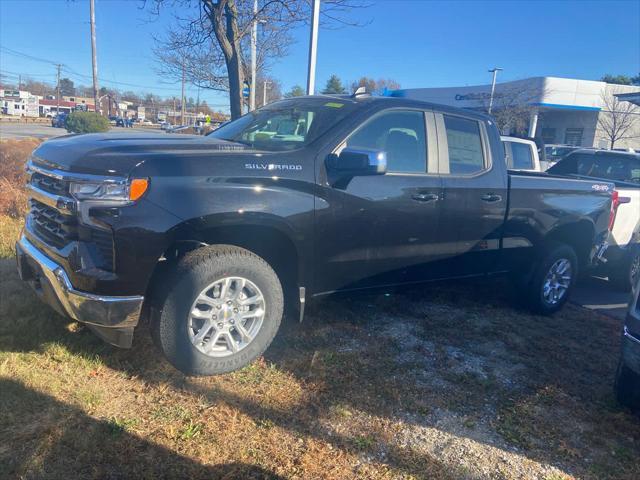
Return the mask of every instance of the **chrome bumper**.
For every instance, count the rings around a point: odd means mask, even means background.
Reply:
[[[117,346],[127,348],[131,346],[134,328],[138,323],[144,299],[144,296],[103,296],[75,290],[63,268],[41,252],[23,235],[16,244],[16,253],[18,272],[21,279],[30,283],[38,295],[48,304],[60,313],[73,319],[86,324],[107,342]]]

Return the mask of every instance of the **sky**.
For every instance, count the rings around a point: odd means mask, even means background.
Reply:
[[[640,0],[606,1],[509,1],[366,0],[370,7],[351,11],[350,18],[363,26],[321,28],[319,34],[316,85],[320,90],[330,75],[337,74],[347,85],[362,76],[394,79],[404,88],[458,86],[490,83],[489,67],[501,67],[498,82],[536,76],[552,76],[596,80],[606,73],[636,75],[640,72]],[[0,50],[0,72],[12,80],[18,75],[55,83],[55,62],[64,64],[62,76],[71,78],[77,84],[91,84],[91,57],[88,0],[0,0],[0,46],[50,62],[37,61]],[[139,92],[151,91],[162,96],[180,95],[180,85],[160,76],[152,52],[155,36],[161,35],[174,20],[170,9],[164,9],[158,17],[152,16],[141,0],[95,0],[96,10],[98,70],[101,85]],[[308,26],[293,31],[294,42],[288,56],[278,60],[271,69],[271,75],[280,80],[285,92],[295,85],[305,86],[309,36]],[[223,93],[200,90],[200,99],[222,110],[228,110],[227,99]],[[197,97],[197,89],[189,85],[186,96]]]

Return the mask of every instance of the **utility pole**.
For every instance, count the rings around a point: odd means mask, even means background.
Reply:
[[[91,37],[92,59],[93,90],[94,104],[94,112],[100,112],[99,105],[98,106],[99,101],[98,94],[99,94],[98,81],[97,59],[96,42],[95,19],[95,0],[90,0],[90,23]]]
[[[19,74],[18,79],[19,79],[18,82],[18,92],[21,88],[21,74]]]
[[[60,112],[60,73],[62,65],[60,64],[56,64],[57,70],[57,86],[56,97],[57,105],[56,114],[57,116]]]
[[[317,58],[317,44],[319,20],[320,8],[320,0],[313,0],[311,27],[308,66],[307,91],[307,95],[313,95],[315,90],[316,56]]]
[[[182,67],[182,81],[181,102],[181,125],[185,125],[185,71],[185,67],[183,62]]]
[[[265,80],[264,82],[263,80],[263,106],[266,105],[267,101],[267,84],[271,84],[272,83]]]
[[[251,41],[251,79],[249,97],[249,110],[252,111],[256,109],[256,97],[255,90],[257,86],[256,84],[257,56],[257,34],[258,22],[257,18],[258,6],[258,0],[254,0],[253,7],[253,16],[254,16],[252,24]]]
[[[488,109],[488,114],[491,114],[492,111],[494,95],[496,82],[497,72],[503,70],[502,68],[494,67],[494,68],[487,71],[493,74],[492,81],[491,92],[490,97],[490,101]]]

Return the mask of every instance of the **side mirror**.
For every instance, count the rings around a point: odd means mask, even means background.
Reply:
[[[344,148],[339,155],[331,154],[327,157],[326,164],[329,174],[334,178],[342,178],[358,176],[383,175],[387,170],[387,161],[386,152],[371,149],[357,148]]]

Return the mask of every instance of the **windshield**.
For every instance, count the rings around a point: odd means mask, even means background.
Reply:
[[[221,127],[210,134],[210,137],[241,143],[255,149],[269,151],[282,151],[298,149],[308,144],[326,132],[329,128],[343,119],[356,108],[357,104],[353,101],[328,98],[303,98],[280,101],[263,107]]]

